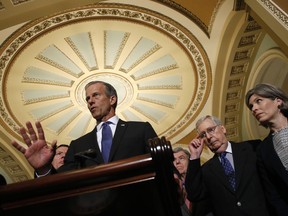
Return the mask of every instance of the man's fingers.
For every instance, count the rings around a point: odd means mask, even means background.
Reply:
[[[25,128],[20,128],[19,131],[22,137],[24,142],[25,142],[27,146],[29,146],[33,143],[31,143],[31,139],[30,138],[26,132]]]
[[[193,139],[191,142],[192,146],[195,146],[193,147],[198,148],[200,145],[201,147],[201,141],[198,139]]]
[[[54,148],[58,147],[57,146],[57,140],[53,140],[51,146]]]
[[[15,141],[12,141],[11,144],[19,151],[24,154],[25,154],[26,151],[27,150]]]
[[[37,140],[37,136],[35,131],[31,123],[32,122],[26,122],[26,126],[29,134],[30,136],[31,141],[33,141],[33,142]]]
[[[44,140],[45,140],[45,135],[41,124],[38,120],[35,124],[37,129],[39,139]]]

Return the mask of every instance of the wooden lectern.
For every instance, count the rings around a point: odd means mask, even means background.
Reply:
[[[7,216],[27,215],[48,216],[71,216],[82,215],[113,216],[181,216],[181,212],[178,199],[177,188],[173,175],[173,152],[169,141],[163,137],[149,140],[150,154],[142,155],[127,159],[113,162],[108,164],[85,168],[73,171],[66,172],[30,180],[23,182],[15,183],[0,187],[0,215]]]

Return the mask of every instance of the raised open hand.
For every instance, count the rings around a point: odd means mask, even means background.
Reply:
[[[24,128],[20,128],[20,133],[23,139],[27,146],[27,148],[15,141],[12,141],[12,145],[23,154],[29,163],[39,174],[47,172],[51,167],[51,161],[53,160],[54,152],[56,145],[56,141],[55,141],[50,145],[48,145],[45,139],[45,137],[43,129],[40,122],[36,121],[35,124],[37,130],[37,134],[35,131],[30,121],[26,123],[27,130]]]

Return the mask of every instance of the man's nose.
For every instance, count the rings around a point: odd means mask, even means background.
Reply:
[[[87,99],[87,104],[89,104],[89,105],[93,104],[94,100],[93,101],[93,97],[89,97],[88,101]]]
[[[207,140],[210,140],[212,136],[212,134],[205,132],[207,134],[205,136]]]

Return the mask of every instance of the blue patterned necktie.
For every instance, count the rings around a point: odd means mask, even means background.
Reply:
[[[236,182],[235,177],[235,172],[231,164],[227,158],[226,157],[226,153],[228,152],[224,152],[220,154],[221,162],[222,165],[225,173],[228,178],[229,182],[234,190],[235,191]]]
[[[112,143],[112,138],[113,138],[111,129],[109,125],[111,122],[107,121],[109,122],[104,122],[102,128],[102,143],[101,141],[102,149],[102,155],[105,163],[107,163],[109,158],[110,151]]]

